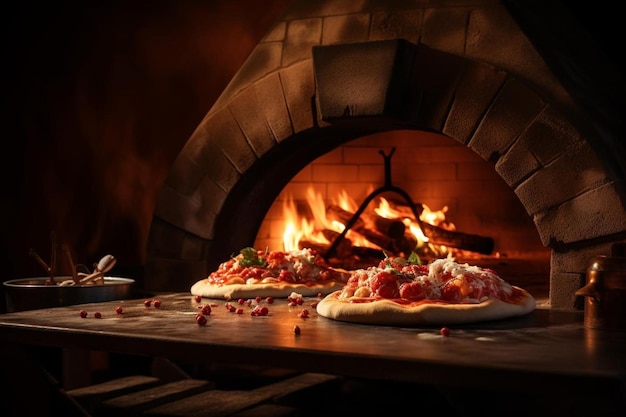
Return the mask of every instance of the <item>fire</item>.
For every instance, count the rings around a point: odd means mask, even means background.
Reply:
[[[307,199],[308,209],[307,213],[300,213],[292,197],[288,197],[283,204],[283,217],[285,224],[283,239],[284,250],[296,250],[301,248],[301,244],[308,246],[314,245],[321,248],[328,248],[337,236],[342,233],[346,226],[343,222],[327,217],[327,205],[320,193],[316,193],[310,186],[307,191]],[[415,220],[414,213],[409,206],[395,204],[382,197],[378,197],[378,201],[374,200],[371,205],[378,205],[372,209],[367,208],[362,215],[377,216],[386,219],[401,221],[406,226],[407,241],[416,243],[412,249],[419,255],[426,253],[439,256],[446,255],[449,249],[444,246],[431,244],[428,238]],[[421,222],[448,229],[454,231],[454,225],[446,221],[447,205],[440,210],[433,211],[427,205],[421,204],[421,210],[417,210]],[[354,247],[370,248],[389,251],[389,249],[372,242],[365,237],[351,229],[344,235]],[[351,215],[359,209],[359,205],[352,199],[346,191],[342,190],[332,203]]]

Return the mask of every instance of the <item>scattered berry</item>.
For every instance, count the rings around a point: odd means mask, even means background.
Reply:
[[[318,303],[317,301],[313,302],[312,302],[310,306],[315,309],[317,307]]]
[[[152,303],[152,301],[150,300],[145,300],[144,302],[144,306],[146,307],[150,307]]]
[[[262,297],[258,296],[256,298],[255,296],[255,300],[258,304],[259,303],[262,301]]]
[[[100,319],[102,316],[103,315],[99,312],[95,312],[94,315],[95,318]]]
[[[155,300],[154,301],[154,307],[156,308],[160,308],[161,304],[161,301],[157,299]]]
[[[307,309],[303,309],[300,313],[299,316],[301,318],[308,318],[309,316],[309,311]]]
[[[273,297],[269,296],[267,298],[266,296],[266,301],[268,304],[272,304],[274,301]]]
[[[200,295],[196,295],[195,298],[196,303],[200,303],[202,301],[202,297]]]
[[[251,316],[264,316],[268,315],[269,311],[269,309],[265,306],[256,306],[251,312]]]
[[[203,326],[207,324],[207,317],[202,314],[197,314],[196,317],[196,321],[199,326]]]
[[[123,308],[121,306],[117,306],[115,310],[117,314],[122,314],[123,312]]]
[[[322,298],[323,296],[324,295],[320,292],[318,292],[317,296],[318,298]]]
[[[238,300],[238,304],[242,305],[247,301],[243,298],[239,298]]]
[[[442,327],[440,331],[441,335],[445,337],[449,336],[450,334],[450,329],[447,327]]]
[[[244,311],[243,308],[238,308],[236,312],[237,314],[242,315]]]
[[[293,329],[295,335],[300,335],[301,331],[300,327],[297,325],[295,325]]]
[[[209,304],[202,306],[201,313],[204,315],[210,315],[212,311],[212,310]]]
[[[87,311],[83,310],[80,311],[80,315],[82,318],[86,318],[88,315]]]

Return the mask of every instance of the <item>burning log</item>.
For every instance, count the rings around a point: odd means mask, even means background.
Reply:
[[[365,220],[358,218],[351,229],[360,230],[368,229],[368,223],[373,224],[373,228],[382,234],[396,239],[404,236],[406,229],[405,223],[398,219],[389,219],[377,215],[371,216],[365,213],[362,216]],[[338,221],[345,225],[350,221],[354,214],[347,211],[336,205],[332,205],[326,208],[326,215],[328,219]]]
[[[438,244],[479,253],[484,254],[492,254],[494,247],[494,243],[493,238],[447,230],[427,223],[422,224],[424,236],[428,237],[430,242]]]
[[[415,239],[409,233],[405,233],[405,225],[399,220],[388,219],[378,216],[370,217],[378,221],[372,221],[376,229],[372,229],[367,226],[366,222],[359,218],[351,228],[350,230],[361,235],[370,242],[393,254],[398,254],[403,253],[407,255],[414,249],[417,243]],[[349,212],[337,206],[332,205],[325,210],[327,218],[347,224],[354,215]],[[402,234],[398,235],[398,222],[402,227]],[[395,236],[387,234],[392,229]]]
[[[494,243],[492,238],[449,230],[423,222],[422,223],[423,233],[428,238],[430,243],[471,251],[483,254],[491,254],[494,248]],[[398,219],[387,219],[374,214],[364,214],[364,217],[376,218],[379,220],[371,222],[375,225],[375,230],[368,229],[365,221],[358,219],[351,229],[360,234],[373,243],[393,253],[410,252],[415,245],[410,233],[403,233],[402,237],[398,238],[393,238],[385,233],[392,222],[404,224]],[[326,214],[329,219],[339,221],[345,224],[352,218],[353,214],[336,206],[331,206],[327,208]]]

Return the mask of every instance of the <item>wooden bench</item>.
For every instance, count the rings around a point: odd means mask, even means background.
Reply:
[[[306,392],[337,380],[336,376],[313,373],[304,373],[248,390],[236,389],[232,390],[218,389],[213,382],[188,378],[170,382],[163,382],[156,377],[146,376],[133,376],[116,379],[102,383],[66,391],[68,395],[89,413],[96,417],[120,416],[203,417],[229,416],[235,417],[278,416],[309,416],[307,409],[315,406],[316,397],[304,402],[299,406],[283,400],[293,394],[305,394]]]

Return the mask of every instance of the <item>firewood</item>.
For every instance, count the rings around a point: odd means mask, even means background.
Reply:
[[[448,230],[426,223],[422,224],[424,235],[428,237],[430,242],[437,244],[475,252],[483,254],[492,254],[494,247],[494,242],[492,238],[471,234]]]
[[[493,238],[449,230],[423,222],[422,223],[423,233],[428,238],[430,243],[440,245],[471,251],[483,254],[492,254],[494,247],[494,243]],[[355,223],[352,230],[362,235],[367,239],[386,250],[396,253],[396,251],[405,252],[410,247],[412,242],[407,240],[407,232],[402,238],[396,239],[387,239],[380,237],[380,233],[373,232],[366,228],[365,222],[359,219]],[[330,206],[327,210],[327,217],[332,220],[337,220],[343,222],[347,222],[354,214],[335,206]]]
[[[372,228],[384,235],[394,238],[400,238],[405,234],[406,226],[400,219],[390,219],[374,214],[364,212],[360,218],[356,219],[353,229],[362,230],[368,228]],[[326,208],[326,215],[328,219],[338,221],[345,225],[350,221],[354,214],[347,211],[336,205],[331,205]]]

